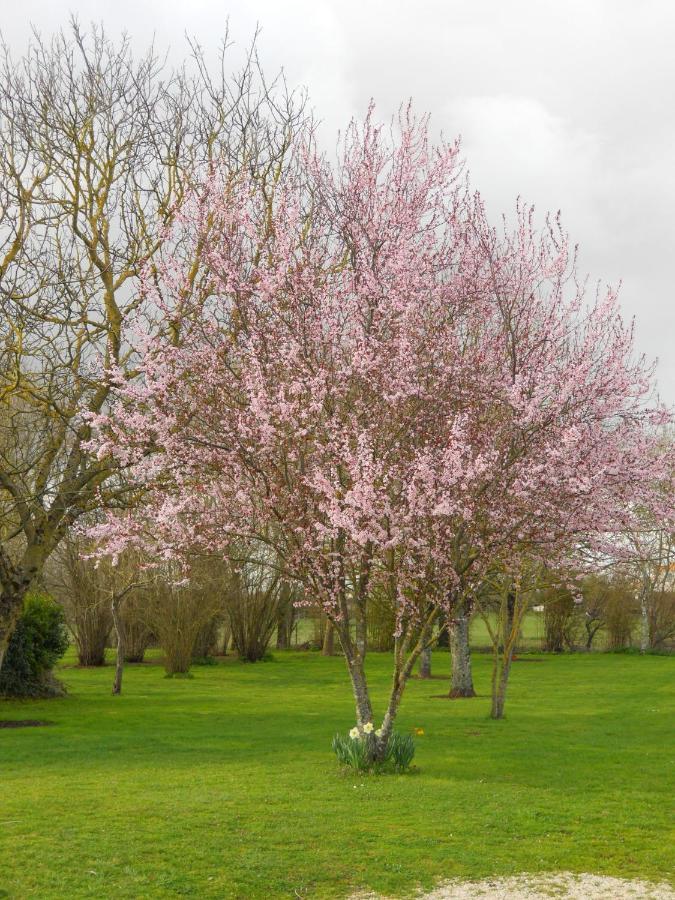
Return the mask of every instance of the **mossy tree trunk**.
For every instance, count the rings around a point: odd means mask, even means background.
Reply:
[[[33,543],[29,545],[18,563],[14,563],[4,548],[0,544],[0,671],[10,639],[22,611],[25,597],[31,585],[40,574],[51,546],[46,547],[40,532],[36,531],[33,535]]]
[[[0,672],[4,658],[10,639],[20,615],[23,601],[23,596],[7,590],[0,592]]]

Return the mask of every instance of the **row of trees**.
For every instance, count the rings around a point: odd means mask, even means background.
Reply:
[[[291,584],[273,579],[260,563],[235,571],[215,559],[193,571],[189,582],[177,587],[167,572],[149,575],[141,557],[127,553],[115,568],[84,555],[82,547],[69,540],[55,553],[49,567],[51,593],[62,601],[77,646],[80,665],[102,665],[113,630],[117,640],[118,667],[114,692],[120,692],[123,662],[140,662],[149,644],[161,646],[168,675],[186,673],[193,662],[234,649],[241,660],[262,660],[270,646],[287,647],[293,622],[302,614],[302,647],[312,646],[330,655],[337,651],[331,638],[332,624],[319,607],[296,608],[297,590]],[[620,649],[630,645],[636,632],[642,637],[640,585],[616,572],[610,577],[588,576],[580,580],[577,594],[568,587],[536,586],[521,600],[498,579],[484,584],[477,596],[473,617],[483,618],[493,649],[497,671],[523,645],[522,628],[524,615],[540,616],[543,635],[542,648],[554,652],[592,647],[601,631],[605,648]],[[469,642],[469,621],[453,617],[437,631],[420,658],[419,677],[431,677],[431,644],[452,645],[452,677],[449,697],[475,697]],[[675,591],[663,590],[648,597],[648,648],[664,648],[675,635]],[[382,602],[372,605],[367,614],[367,649],[394,650],[395,608]],[[502,716],[508,669],[500,692],[496,681],[493,714]]]
[[[200,566],[200,576],[177,588],[166,572],[149,575],[141,557],[126,554],[114,569],[107,561],[96,563],[84,545],[71,539],[64,542],[51,559],[47,569],[49,593],[61,602],[81,666],[103,666],[107,649],[113,640],[118,654],[113,693],[121,693],[124,663],[143,661],[147,647],[161,646],[167,675],[186,674],[191,665],[234,650],[242,660],[257,661],[265,656],[269,647],[288,648],[290,632],[295,627],[295,647],[320,649],[329,656],[337,652],[329,621],[319,607],[298,609],[288,583],[280,590],[261,567],[228,577],[223,565]],[[493,653],[504,652],[499,643],[513,631],[516,649],[540,647],[550,651],[590,649],[602,633],[602,647],[619,650],[642,638],[640,586],[615,573],[610,577],[593,576],[582,579],[578,596],[567,588],[538,590],[525,608],[530,615],[529,630],[538,617],[541,638],[523,637],[518,622],[507,623],[517,612],[513,595],[504,607],[498,593],[483,589],[474,618],[486,617],[487,633],[495,643]],[[49,670],[64,648],[62,618],[49,595],[33,594],[9,644],[7,661],[0,676],[0,692],[23,696],[58,694],[62,689]],[[455,618],[437,636],[438,645],[453,643],[451,697],[474,696],[468,635]],[[648,598],[648,635],[651,648],[668,647],[675,636],[675,591],[662,591]],[[368,612],[367,649],[393,650],[392,621],[395,610],[374,604]],[[419,678],[431,678],[431,645],[420,655]],[[447,662],[440,662],[444,678],[448,675]],[[497,682],[493,702],[498,699]]]
[[[544,634],[543,649],[551,651],[590,649],[597,645],[599,635],[603,635],[605,648],[616,650],[636,645],[642,650],[666,649],[675,639],[675,585],[671,581],[644,598],[640,587],[625,576],[617,575],[611,578],[589,577],[583,583],[581,596],[576,597],[569,591],[545,595],[542,611]]]
[[[125,662],[142,662],[147,646],[160,644],[157,634],[184,630],[187,647],[182,658],[202,658],[234,650],[247,662],[262,659],[269,648],[286,649],[291,645],[291,634],[295,628],[295,646],[322,650],[328,656],[336,652],[332,625],[319,606],[298,608],[298,587],[268,577],[264,564],[234,571],[220,560],[208,560],[180,591],[173,588],[170,571],[149,573],[144,558],[129,553],[113,567],[109,560],[97,561],[81,539],[65,539],[49,561],[45,583],[51,595],[61,603],[76,644],[80,666],[103,666],[113,630],[112,602],[122,592],[125,598],[118,608],[125,641]],[[520,634],[517,644],[553,652],[600,647],[613,650],[634,646],[644,649],[667,649],[675,638],[675,589],[671,572],[643,602],[641,580],[633,580],[622,570],[579,578],[576,588],[542,588],[532,595],[527,611],[538,624],[539,637],[524,643]],[[451,647],[456,660],[452,690],[455,696],[463,696],[463,676],[467,679],[468,695],[473,695],[469,661],[461,661],[469,651],[469,620],[454,615],[437,635],[438,646]],[[388,652],[394,650],[395,607],[381,598],[370,606],[367,617],[367,649]],[[500,599],[485,587],[471,616],[498,618]],[[168,671],[178,671],[178,661],[169,657],[174,638],[164,641]],[[181,622],[180,609],[188,623]]]
[[[109,560],[97,561],[81,539],[65,538],[50,559],[46,572],[46,583],[52,596],[62,605],[77,648],[79,664],[86,666],[103,665],[112,634],[123,642],[122,658],[126,662],[142,662],[147,647],[158,644],[164,651],[168,674],[186,673],[192,661],[234,648],[241,659],[252,662],[264,658],[274,634],[279,647],[288,646],[288,627],[293,617],[296,592],[293,586],[277,577],[270,577],[267,567],[250,561],[244,566],[211,559],[193,566],[189,582],[178,584],[174,567],[149,568],[148,561],[138,554],[127,553],[113,566]]]

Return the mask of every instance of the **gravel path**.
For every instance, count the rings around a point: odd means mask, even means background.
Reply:
[[[666,883],[656,884],[642,881],[622,879],[588,874],[576,875],[568,873],[558,873],[549,875],[524,875],[506,878],[491,878],[476,882],[448,881],[430,893],[417,895],[415,900],[557,900],[635,900],[675,900],[675,891]],[[387,900],[372,894],[352,898],[352,900]]]

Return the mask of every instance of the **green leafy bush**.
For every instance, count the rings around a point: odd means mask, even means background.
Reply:
[[[61,695],[66,692],[61,683],[54,678],[52,671],[53,667],[66,651],[69,641],[63,610],[52,598],[45,594],[31,593],[26,598],[23,611],[8,646],[0,676],[0,695],[19,697],[45,697]]]

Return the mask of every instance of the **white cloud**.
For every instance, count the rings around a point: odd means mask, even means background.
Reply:
[[[639,347],[651,356],[660,356],[659,375],[663,396],[675,402],[675,309],[671,259],[675,253],[675,177],[672,156],[675,143],[675,5],[667,0],[554,0],[421,0],[416,4],[404,0],[234,0],[136,0],[28,0],[16,5],[4,0],[2,23],[5,38],[20,52],[26,41],[29,20],[47,31],[66,21],[69,10],[75,10],[82,21],[104,20],[111,32],[125,27],[140,46],[155,32],[160,44],[170,43],[178,56],[186,30],[207,46],[217,44],[229,12],[233,37],[245,45],[258,21],[264,27],[259,47],[265,64],[272,70],[283,64],[291,83],[305,83],[324,123],[322,134],[327,142],[353,113],[361,113],[373,96],[383,117],[388,117],[411,95],[420,109],[432,112],[432,122],[449,137],[461,132],[474,186],[485,195],[491,209],[511,208],[518,193],[544,211],[561,209],[572,239],[582,244],[581,265],[602,281],[624,280],[623,302],[627,316],[636,315]]]

